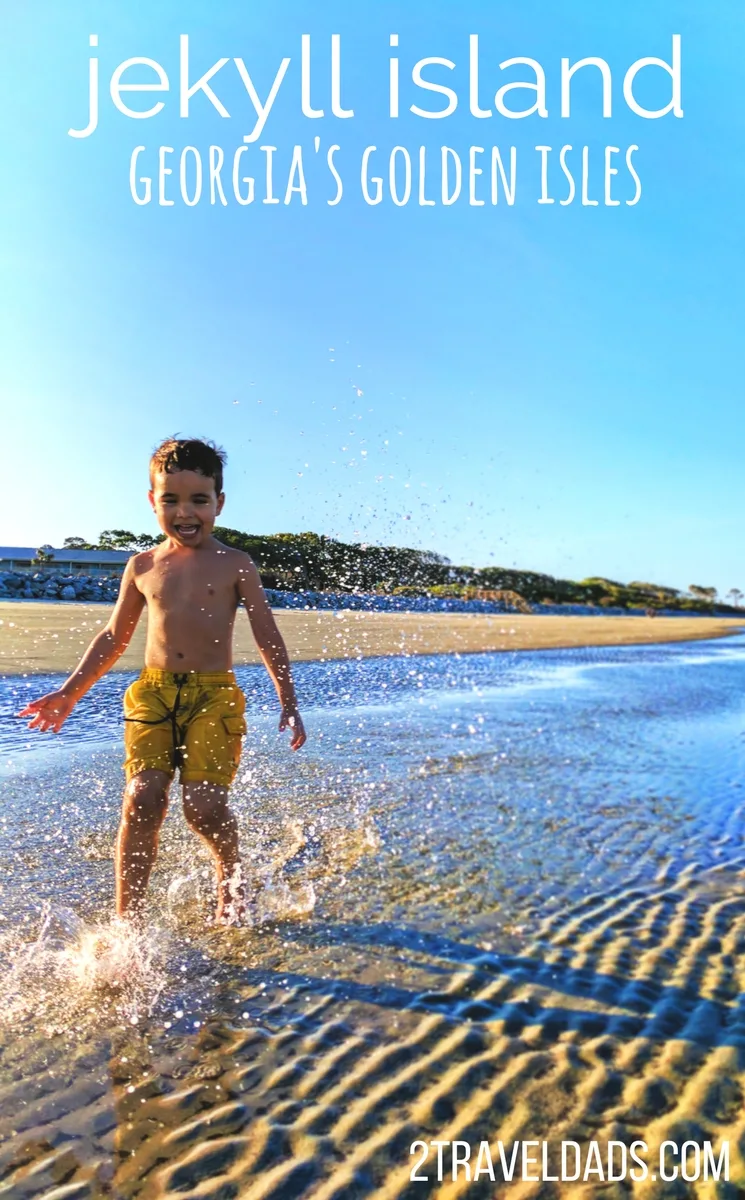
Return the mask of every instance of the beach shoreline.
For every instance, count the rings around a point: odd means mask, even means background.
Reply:
[[[385,656],[495,652],[683,642],[731,636],[745,629],[745,619],[713,617],[573,616],[525,614],[380,613],[351,610],[297,611],[275,609],[275,617],[294,661],[343,660]],[[91,638],[108,621],[112,605],[52,602],[0,601],[0,676],[67,673],[73,669]],[[238,613],[234,636],[234,665],[239,666],[260,662],[247,620]],[[114,670],[134,671],[144,663],[146,622],[144,618]]]

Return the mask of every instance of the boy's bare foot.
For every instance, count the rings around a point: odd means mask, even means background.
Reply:
[[[214,919],[215,925],[236,926],[240,926],[248,923],[248,914],[246,901],[242,899],[236,902],[232,900],[228,902],[218,903]]]
[[[238,865],[230,877],[218,882],[218,896],[215,917],[215,924],[224,925],[242,925],[251,924],[245,894],[245,885],[240,867]]]
[[[112,928],[126,933],[131,932],[139,933],[145,931],[147,924],[144,905],[133,905],[125,912],[114,913],[111,922]]]
[[[215,926],[228,927],[249,927],[253,925],[253,921],[250,917],[246,903],[237,905],[231,904],[216,911],[214,922]]]

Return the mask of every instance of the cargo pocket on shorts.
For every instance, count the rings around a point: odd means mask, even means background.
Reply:
[[[222,718],[223,723],[228,733],[232,735],[237,735],[241,737],[245,736],[247,729],[245,717],[238,715],[230,715]]]
[[[247,725],[244,715],[237,715],[222,716],[222,722],[228,736],[228,741],[231,749],[234,765],[237,767],[240,761],[242,745],[242,739],[245,735],[247,731]]]

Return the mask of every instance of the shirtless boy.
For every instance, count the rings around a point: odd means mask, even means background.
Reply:
[[[77,668],[59,690],[32,702],[19,715],[32,717],[28,728],[58,731],[80,698],[112,667],[128,645],[145,605],[149,613],[144,671],[124,694],[126,784],[116,850],[116,907],[120,916],[137,915],[142,908],[175,769],[179,768],[185,819],[213,853],[217,874],[217,921],[239,921],[245,908],[236,821],[228,805],[228,791],[238,768],[245,725],[245,699],[232,672],[232,630],[237,607],[245,605],[259,652],[278,693],[281,706],[280,730],[291,728],[291,748],[296,751],[307,741],[297,705],[286,648],[264,593],[256,567],[248,555],[219,543],[211,534],[223,506],[222,474],[226,456],[219,448],[199,440],[171,438],[161,444],[150,459],[150,502],[166,539],[151,550],[133,556],[126,565],[117,604],[107,626],[92,641]]]

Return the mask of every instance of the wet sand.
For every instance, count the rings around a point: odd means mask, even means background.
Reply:
[[[573,616],[506,614],[399,614],[346,611],[300,612],[278,610],[274,612],[292,658],[299,661],[413,654],[436,654],[642,644],[709,639],[734,634],[745,628],[745,620],[701,617]],[[108,619],[112,607],[105,605],[0,601],[0,675],[70,672],[90,640]],[[246,618],[239,612],[234,634],[234,663],[240,665],[260,662]],[[143,618],[130,646],[114,669],[132,671],[143,663],[146,623]]]
[[[251,1023],[209,1018],[198,1031],[166,1038],[136,1028],[93,1050],[50,1038],[32,1067],[9,1047],[7,1066],[26,1074],[22,1108],[1,1118],[0,1169],[8,1196],[68,1200],[247,1197],[253,1200],[336,1200],[365,1196],[397,1200],[420,1194],[442,1200],[595,1200],[601,1196],[662,1200],[675,1195],[708,1199],[741,1195],[742,1075],[736,1063],[740,1043],[733,1029],[718,1043],[715,1026],[741,982],[708,947],[715,932],[730,957],[743,933],[743,917],[732,914],[732,894],[708,894],[703,928],[697,888],[672,896],[665,885],[641,899],[630,890],[608,900],[596,895],[514,955],[492,953],[476,941],[423,936],[395,927],[371,927],[368,943],[387,942],[377,953],[376,969],[394,974],[396,987],[360,979],[356,998],[340,1000],[333,980],[351,969],[341,946],[326,948],[318,928],[266,932],[274,969],[247,967],[229,998],[238,1014],[263,995],[263,1009]],[[654,1179],[662,1142],[710,1141],[715,1159],[728,1140],[733,1183],[718,1186],[709,1179],[676,1191],[657,1181],[620,1184],[534,1182],[541,1163],[528,1168],[528,1180],[500,1183],[499,1140],[509,1162],[515,1141],[547,1141],[549,1172],[557,1179],[561,1142],[577,1142],[579,1163],[606,1170],[608,1142],[627,1142],[635,1141]],[[419,1139],[468,1142],[474,1170],[481,1141],[490,1143],[497,1182],[451,1179],[448,1146],[443,1183],[437,1183],[435,1150],[422,1168],[429,1183],[412,1184],[410,1145]],[[246,953],[217,935],[209,949],[210,965],[235,970]],[[727,881],[742,904],[742,874]],[[4,1088],[6,1105],[20,1094],[17,1084]],[[667,1169],[678,1165],[668,1148]]]

